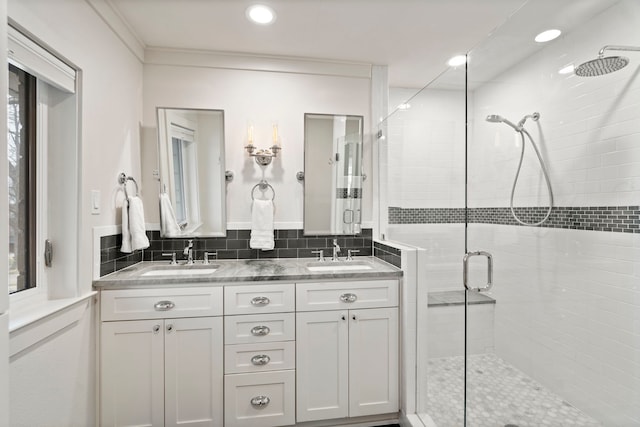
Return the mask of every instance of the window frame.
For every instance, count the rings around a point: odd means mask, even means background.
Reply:
[[[40,223],[39,212],[41,189],[40,181],[41,173],[40,139],[41,131],[39,123],[39,94],[37,77],[20,67],[9,63],[8,68],[10,73],[18,74],[21,82],[24,86],[24,91],[20,89],[20,97],[25,99],[26,103],[21,105],[21,109],[26,107],[24,114],[20,112],[20,123],[24,126],[20,141],[26,143],[26,161],[23,166],[26,170],[24,174],[26,179],[25,224],[25,241],[26,251],[25,270],[27,278],[27,286],[8,295],[13,296],[20,294],[29,295],[42,291],[37,289],[40,285],[41,274],[39,274],[37,261],[38,243],[40,232]]]

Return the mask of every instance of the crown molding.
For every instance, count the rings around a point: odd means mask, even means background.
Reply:
[[[224,52],[189,49],[177,49],[154,47],[146,47],[145,52],[145,64],[183,66],[271,72],[323,75],[370,79],[372,65],[366,63],[320,60],[311,58],[278,56]]]
[[[144,43],[124,18],[115,6],[110,0],[85,0],[96,13],[125,45],[140,61],[144,63],[146,47]]]

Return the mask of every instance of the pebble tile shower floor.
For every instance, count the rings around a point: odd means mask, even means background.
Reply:
[[[566,402],[520,371],[493,354],[484,354],[469,356],[468,419],[468,427],[539,427],[544,426],[565,427],[591,427],[602,426],[598,422]],[[464,360],[462,356],[449,358],[435,358],[428,361],[427,375],[428,381],[427,411],[438,427],[461,427],[463,423],[463,378]]]

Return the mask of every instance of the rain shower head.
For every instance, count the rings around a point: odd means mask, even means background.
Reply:
[[[604,51],[607,50],[630,51],[640,51],[640,47],[626,46],[605,46],[599,51],[598,58],[586,62],[575,68],[575,74],[582,77],[591,77],[605,75],[619,70],[625,67],[629,62],[629,58],[622,56],[614,56],[604,57]]]
[[[627,57],[619,56],[612,56],[608,57],[600,57],[596,59],[588,61],[578,66],[574,71],[576,75],[583,77],[591,77],[605,75],[619,70],[625,67],[629,63],[629,59]]]

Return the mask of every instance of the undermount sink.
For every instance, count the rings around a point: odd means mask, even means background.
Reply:
[[[356,271],[369,270],[373,268],[370,264],[362,262],[354,261],[327,261],[321,262],[317,261],[306,264],[306,268],[310,271],[314,272],[331,271]]]
[[[152,267],[140,275],[142,276],[175,276],[198,275],[206,275],[211,274],[218,270],[220,266],[213,264],[207,265],[187,265],[179,266],[173,265]]]

